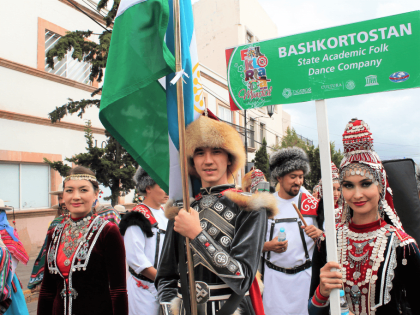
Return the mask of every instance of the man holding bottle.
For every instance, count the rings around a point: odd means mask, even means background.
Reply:
[[[263,249],[264,265],[264,281],[265,289],[263,299],[265,315],[277,315],[308,314],[307,305],[308,295],[311,278],[311,259],[316,240],[323,232],[317,227],[322,225],[318,217],[318,200],[309,194],[300,191],[305,176],[310,170],[308,157],[302,149],[294,147],[280,150],[274,153],[270,159],[270,169],[272,178],[280,183],[280,191],[273,193],[277,200],[279,212],[274,218],[268,220],[266,239]],[[306,228],[302,223],[292,203],[297,205],[307,224]]]

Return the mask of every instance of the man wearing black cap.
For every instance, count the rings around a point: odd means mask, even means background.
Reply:
[[[273,219],[269,219],[265,243],[263,248],[264,266],[264,281],[265,289],[263,298],[265,314],[270,315],[308,314],[307,306],[308,294],[311,278],[311,260],[316,239],[323,233],[317,226],[322,226],[317,222],[318,210],[318,200],[309,194],[300,191],[305,177],[310,171],[309,159],[301,148],[293,147],[279,150],[273,153],[269,160],[272,179],[278,181],[280,188],[274,195],[280,212]],[[308,226],[303,225],[292,203],[297,205]],[[279,242],[278,236],[281,227],[286,234],[286,240]]]

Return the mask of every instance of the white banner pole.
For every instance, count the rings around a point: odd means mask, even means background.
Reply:
[[[327,111],[326,100],[315,100],[316,110],[317,124],[320,158],[322,182],[323,198],[324,204],[325,226],[326,243],[327,253],[327,261],[333,261],[338,262],[336,239],[333,190],[332,178],[330,145],[329,136]],[[330,299],[331,315],[340,315],[340,303],[339,290],[335,289],[331,292]]]

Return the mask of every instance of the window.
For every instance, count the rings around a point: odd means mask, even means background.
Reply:
[[[249,123],[249,133],[250,133],[249,137],[250,141],[249,146],[255,148],[255,120],[253,119],[251,119]]]
[[[86,84],[91,84],[92,83],[89,79],[91,65],[86,62],[79,62],[78,60],[74,60],[71,56],[74,50],[73,49],[65,55],[60,62],[56,56],[54,59],[54,69],[50,68],[49,67],[46,62],[47,58],[46,57],[47,52],[55,46],[61,37],[60,35],[49,30],[45,29],[45,71],[54,74]]]
[[[246,35],[246,42],[248,43],[252,43],[253,41],[253,35],[249,32],[247,32]]]
[[[219,118],[230,123],[232,123],[232,114],[231,110],[223,106],[220,105],[218,106],[219,110]]]
[[[0,163],[0,178],[2,179],[0,182],[0,199],[5,200],[7,205],[19,209],[48,208],[50,205],[49,190],[50,192],[50,171],[49,166],[45,165],[27,164]]]
[[[280,145],[280,140],[279,136],[276,135],[276,146]]]
[[[265,125],[266,124],[260,123],[260,142],[262,146],[263,140],[266,136],[266,132]]]

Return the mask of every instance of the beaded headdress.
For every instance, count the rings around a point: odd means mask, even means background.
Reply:
[[[253,167],[252,167],[250,171],[246,173],[242,180],[242,188],[244,191],[254,193],[257,188],[257,186],[260,182],[265,181],[266,181],[266,179],[263,172],[260,170]]]
[[[254,193],[257,188],[257,185],[261,182],[266,180],[264,175],[262,171],[258,169],[256,169],[252,172],[251,179],[251,193]]]
[[[346,126],[343,136],[344,157],[340,165],[340,170],[339,181],[341,185],[346,176],[355,175],[360,175],[370,179],[379,187],[380,194],[379,211],[382,217],[387,216],[396,228],[402,229],[402,224],[393,206],[392,193],[391,189],[388,184],[386,172],[379,157],[373,148],[373,139],[368,124],[354,117]],[[346,203],[344,206],[342,220],[345,221],[350,221],[350,208]],[[345,201],[342,194],[340,200]]]
[[[332,182],[335,183],[339,183],[339,170],[333,162],[331,162],[332,176]],[[322,184],[322,180],[321,178],[318,185],[319,197],[320,198],[322,198],[323,194]]]
[[[74,174],[67,176],[64,180],[64,182],[66,182],[70,180],[87,180],[95,182],[97,182],[97,180],[95,176],[88,174]]]

